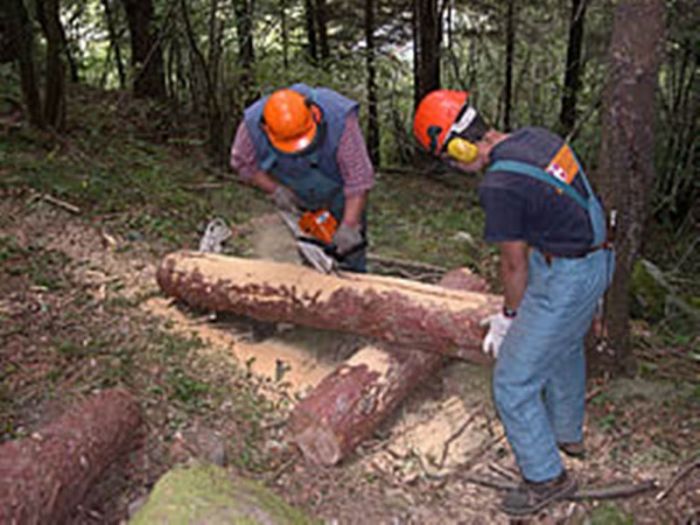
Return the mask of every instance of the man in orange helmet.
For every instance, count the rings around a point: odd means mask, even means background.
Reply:
[[[279,208],[285,210],[329,210],[339,225],[333,236],[333,243],[337,252],[341,257],[340,267],[348,270],[365,272],[366,203],[368,193],[374,182],[374,172],[358,122],[358,103],[326,88],[313,88],[301,83],[277,91],[257,101],[245,110],[244,118],[237,131],[231,150],[231,165],[243,179],[265,191]]]
[[[580,458],[583,454],[583,425],[585,394],[584,338],[599,302],[611,279],[615,261],[606,239],[606,223],[603,209],[571,148],[561,138],[542,128],[526,127],[508,134],[492,129],[469,101],[468,92],[436,89],[419,103],[414,120],[414,134],[424,149],[468,173],[487,169],[479,188],[480,201],[485,213],[485,239],[500,247],[500,274],[504,292],[503,310],[485,320],[489,328],[482,349],[497,358],[493,381],[494,400],[524,480],[518,488],[505,496],[501,508],[515,517],[539,511],[551,502],[568,497],[576,490],[576,484],[564,468],[558,451]]]

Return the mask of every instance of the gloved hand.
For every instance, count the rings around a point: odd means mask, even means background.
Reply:
[[[363,238],[359,226],[353,227],[342,222],[336,231],[333,237],[333,243],[337,250],[338,254],[342,255],[348,252],[363,242]]]
[[[481,321],[480,325],[489,327],[488,332],[484,339],[482,346],[483,352],[488,354],[491,353],[495,359],[497,357],[502,343],[512,323],[513,319],[507,317],[501,312],[487,317]]]
[[[278,185],[270,196],[279,210],[290,212],[296,212],[300,203],[298,198],[292,190],[282,185]]]

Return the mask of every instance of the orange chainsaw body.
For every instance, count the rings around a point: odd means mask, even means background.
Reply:
[[[304,233],[326,244],[331,244],[338,225],[337,221],[328,210],[322,209],[323,210],[309,211],[303,213],[299,219],[299,227]]]

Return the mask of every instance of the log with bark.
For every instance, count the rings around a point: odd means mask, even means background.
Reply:
[[[362,274],[325,275],[303,266],[186,251],[166,255],[157,271],[157,281],[165,293],[194,307],[214,311],[224,311],[264,321],[293,323],[316,328],[337,330],[376,338],[403,347],[432,352],[482,363],[487,361],[481,350],[482,332],[481,319],[499,310],[502,299],[492,294],[447,290],[441,287],[396,278]]]
[[[441,354],[401,348],[388,349],[372,345],[362,348],[322,380],[295,408],[290,417],[288,428],[293,442],[297,444],[305,458],[315,464],[334,465],[346,457],[363,441],[368,438],[408,394],[429,377],[434,377],[446,360]],[[469,291],[486,291],[489,287],[484,280],[465,269],[458,269],[447,273],[441,278],[440,285],[446,288]]]
[[[70,410],[54,421],[23,439],[7,442],[0,446],[0,523],[10,523],[55,524],[64,522],[77,505],[82,501],[90,488],[113,462],[126,454],[139,444],[139,429],[142,420],[139,405],[132,395],[121,389],[110,389],[94,395]]]

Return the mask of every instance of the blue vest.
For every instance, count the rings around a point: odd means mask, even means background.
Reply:
[[[317,128],[316,146],[300,154],[286,154],[275,149],[261,127],[261,119],[267,96],[262,98],[245,110],[244,120],[255,149],[260,169],[271,174],[283,184],[293,190],[300,199],[304,208],[315,210],[323,208],[329,209],[338,221],[342,220],[345,201],[343,189],[344,183],[336,159],[337,148],[344,130],[347,116],[352,112],[358,112],[358,103],[347,98],[327,88],[312,88],[302,83],[292,85],[291,89],[300,93],[322,110],[322,121]]]

